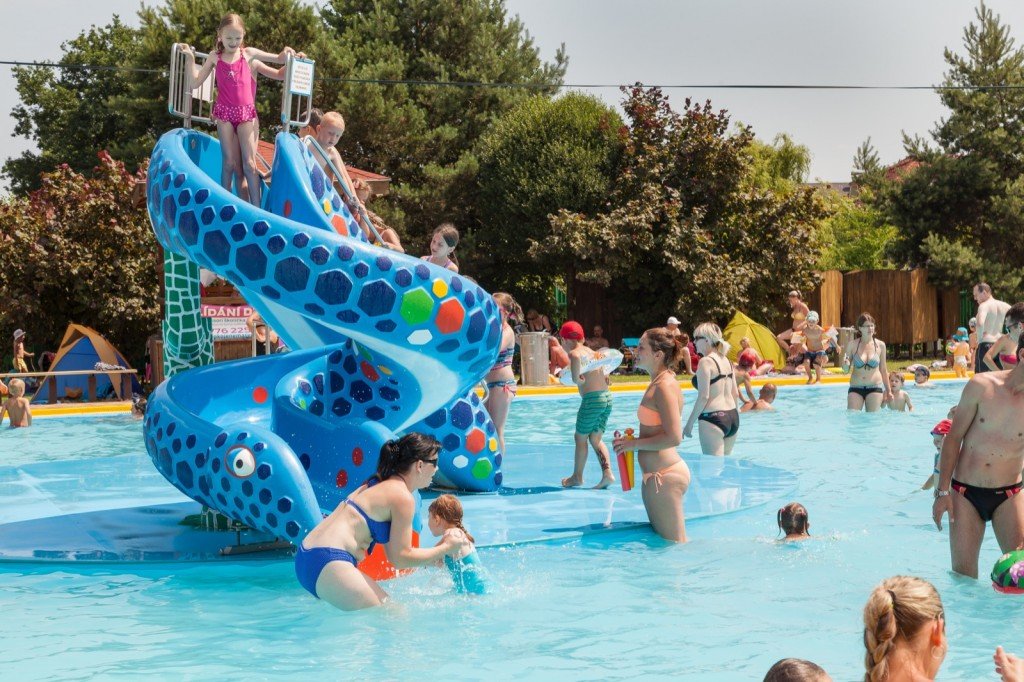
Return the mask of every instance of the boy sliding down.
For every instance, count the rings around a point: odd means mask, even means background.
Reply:
[[[577,415],[574,437],[575,441],[574,468],[572,475],[562,480],[563,487],[574,487],[582,485],[584,469],[588,454],[588,440],[595,450],[602,470],[602,477],[595,489],[605,489],[615,481],[610,465],[609,453],[602,439],[612,407],[612,400],[607,377],[601,368],[581,374],[581,367],[592,359],[595,353],[584,345],[585,335],[582,327],[577,321],[567,321],[559,331],[563,346],[569,355],[572,378],[583,399]]]

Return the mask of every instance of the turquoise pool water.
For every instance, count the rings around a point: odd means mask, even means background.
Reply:
[[[947,540],[930,522],[930,494],[918,489],[932,467],[930,428],[958,399],[961,383],[914,390],[915,413],[847,414],[842,388],[782,389],[775,413],[744,416],[735,457],[796,473],[797,491],[759,506],[690,522],[690,544],[671,547],[643,528],[480,551],[498,589],[485,598],[452,595],[447,574],[428,569],[385,585],[396,602],[390,608],[344,615],[310,599],[296,583],[289,562],[139,566],[0,565],[0,660],[8,679],[73,679],[154,674],[159,678],[271,678],[306,675],[338,679],[403,679],[413,677],[582,680],[677,676],[697,680],[759,680],[773,661],[785,656],[805,657],[820,663],[839,681],[862,675],[860,612],[869,591],[882,578],[898,573],[916,574],[934,582],[945,600],[951,648],[940,679],[991,678],[991,653],[999,642],[1021,653],[1024,631],[1019,600],[995,593],[986,582],[956,578],[949,572]],[[66,503],[86,510],[98,497],[171,501],[180,497],[152,480],[139,440],[139,424],[126,418],[38,420],[32,430],[0,431],[0,521],[47,515],[45,504],[29,505],[32,465],[58,470],[67,461]],[[570,433],[578,399],[516,399],[510,417],[505,481],[510,485],[554,484],[571,469]],[[795,547],[776,544],[775,509],[792,498],[808,506],[815,540]],[[135,489],[109,492],[90,475],[86,492],[75,488],[84,460],[102,472],[104,466],[138,479]],[[617,394],[611,425],[630,426],[640,394]],[[1000,554],[991,533],[981,551],[984,571]],[[516,446],[542,446],[546,456],[516,459]],[[499,518],[467,518],[471,532],[500,524]],[[597,481],[596,465],[591,463],[588,479]],[[581,502],[601,494],[581,491]]]

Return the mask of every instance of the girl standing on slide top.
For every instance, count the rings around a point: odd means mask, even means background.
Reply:
[[[258,135],[258,123],[255,101],[257,73],[281,81],[284,76],[283,70],[270,68],[264,62],[283,63],[289,55],[297,54],[292,48],[286,47],[277,55],[243,45],[246,30],[239,14],[228,13],[221,19],[217,32],[216,49],[197,72],[194,63],[194,49],[186,44],[179,44],[179,48],[192,56],[190,90],[196,90],[214,71],[217,88],[217,98],[212,110],[212,115],[216,122],[222,151],[221,185],[230,191],[233,177],[241,193],[247,185],[249,201],[258,207],[261,203],[261,188],[256,170],[255,158]]]

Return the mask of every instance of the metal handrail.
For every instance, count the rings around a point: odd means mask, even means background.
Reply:
[[[356,217],[362,224],[364,228],[374,235],[378,243],[383,245],[384,241],[369,217],[363,204],[359,201],[357,197],[353,196],[349,188],[343,180],[344,176],[327,154],[323,148],[315,138],[311,135],[304,138],[303,141],[326,162],[328,168],[334,175],[343,191],[348,199],[350,204],[358,207],[358,214]]]
[[[171,50],[168,103],[168,112],[173,116],[184,119],[184,128],[191,128],[194,121],[215,125],[212,116],[214,78],[210,77],[197,89],[188,88],[187,84],[191,83],[195,67],[199,69],[208,57],[208,53],[183,51],[179,43],[174,43]]]
[[[313,90],[313,80],[315,65],[315,61],[288,54],[285,61],[285,71],[281,105],[281,123],[286,131],[290,131],[291,127],[305,127],[309,122],[312,108]],[[294,112],[298,112],[299,117],[293,117]],[[298,83],[295,76],[299,76]]]

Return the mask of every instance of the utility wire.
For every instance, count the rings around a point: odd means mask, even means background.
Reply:
[[[1024,90],[1024,85],[862,85],[840,84],[718,84],[708,83],[676,84],[653,84],[639,83],[644,88],[675,89],[791,90],[851,90],[884,91]],[[360,84],[425,86],[440,87],[530,89],[614,89],[634,87],[636,83],[619,84],[599,83],[570,83],[556,84],[513,82],[453,81],[438,81],[407,79],[374,79],[318,77],[319,81]],[[114,71],[167,75],[167,69],[152,69],[135,67],[80,64],[63,64],[0,60],[0,66],[43,68],[70,70]]]

